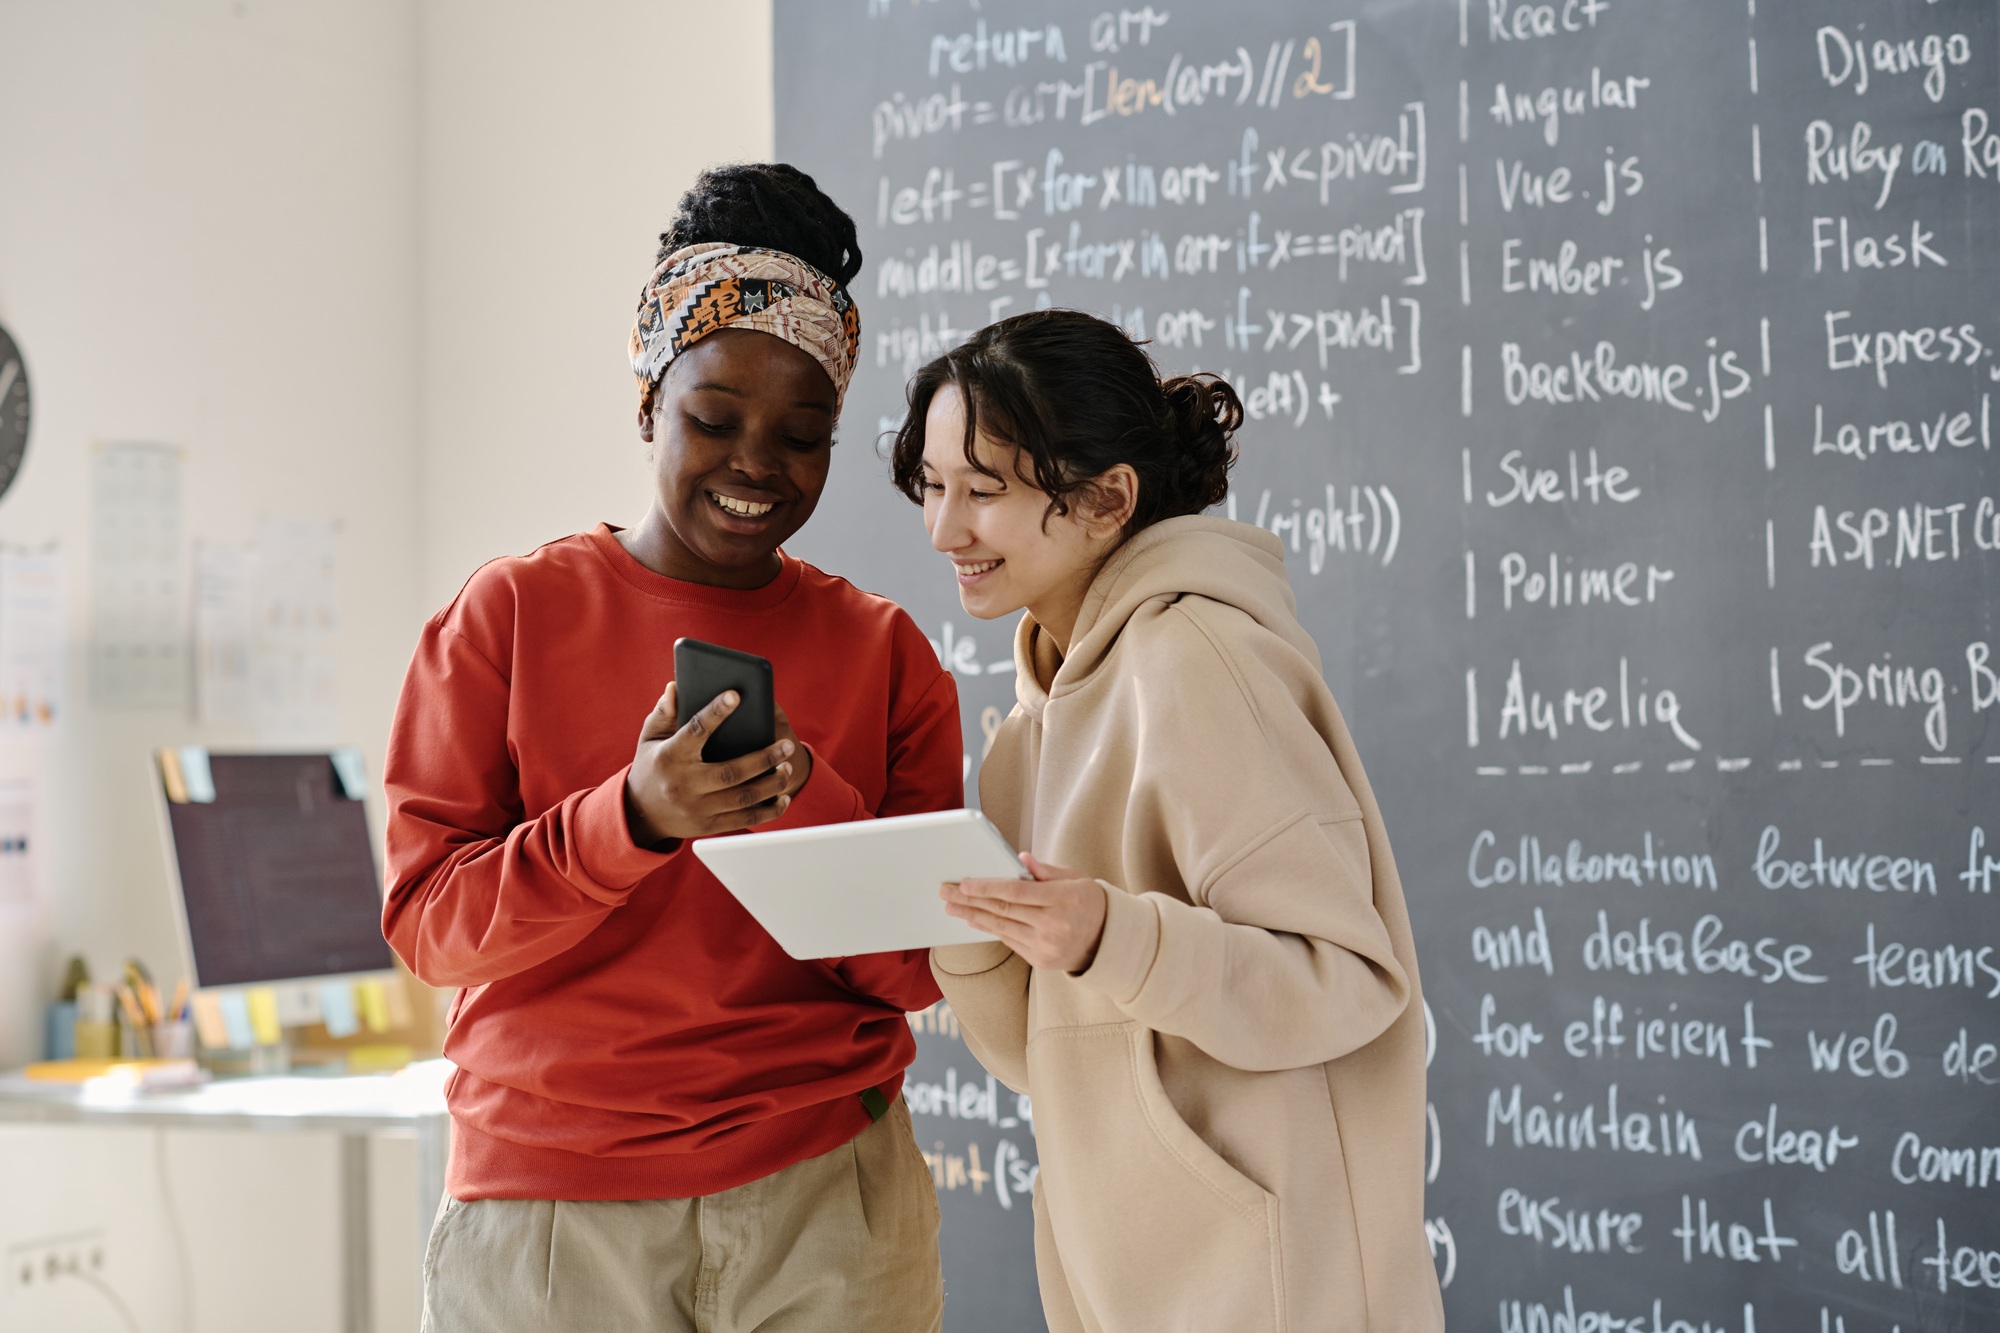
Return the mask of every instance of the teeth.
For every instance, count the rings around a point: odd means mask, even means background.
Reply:
[[[745,501],[710,491],[711,498],[726,511],[740,516],[753,517],[761,516],[771,511],[774,506],[772,503],[757,503]]]
[[[1002,563],[999,559],[975,563],[958,563],[958,570],[961,575],[978,575],[989,571]]]

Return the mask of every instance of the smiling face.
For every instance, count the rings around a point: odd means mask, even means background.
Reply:
[[[934,548],[948,556],[954,568],[961,604],[973,616],[989,620],[1027,608],[1065,650],[1085,594],[1100,565],[1117,544],[1127,506],[1116,504],[1124,487],[1122,477],[1106,476],[1115,503],[1110,511],[1086,518],[1081,506],[1073,505],[1068,513],[1050,513],[1050,496],[1019,475],[1018,448],[978,431],[973,451],[980,465],[998,475],[990,475],[965,458],[965,406],[957,386],[948,383],[938,388],[926,412],[922,466],[924,519]]]
[[[823,491],[829,465],[836,395],[827,373],[811,355],[775,336],[756,331],[722,329],[699,342],[672,362],[659,388],[653,417],[640,419],[642,437],[655,445],[656,496],[643,524],[619,535],[628,550],[649,568],[673,578],[724,587],[749,588],[764,585],[779,572],[777,549],[809,519]]]

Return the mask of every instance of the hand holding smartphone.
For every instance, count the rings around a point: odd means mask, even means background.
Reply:
[[[811,757],[786,725],[781,738],[770,663],[758,656],[684,638],[675,644],[675,681],[641,727],[637,749],[625,783],[625,814],[633,840],[641,846],[665,847],[678,840],[755,827],[779,818],[810,772]],[[688,727],[697,717],[703,722],[699,731]]]
[[[679,638],[674,646],[677,693],[677,727],[683,727],[720,694],[733,690],[740,698],[737,706],[706,741],[701,752],[703,762],[716,763],[734,759],[772,745],[776,739],[773,675],[770,662],[763,657],[690,638]]]

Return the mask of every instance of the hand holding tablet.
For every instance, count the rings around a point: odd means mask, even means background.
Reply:
[[[1002,942],[1032,966],[1075,973],[1086,970],[1095,957],[1108,914],[1105,885],[1080,871],[1045,864],[1028,853],[1020,857],[1033,878],[970,878],[942,885],[941,896],[948,912]]]
[[[990,941],[995,937],[948,913],[939,893],[940,884],[968,879],[1026,879],[1020,861],[999,831],[977,811],[957,810],[700,840],[691,844],[694,853],[793,958],[812,959]]]

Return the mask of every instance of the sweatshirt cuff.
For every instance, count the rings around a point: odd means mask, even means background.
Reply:
[[[1159,911],[1149,895],[1135,895],[1100,880],[1106,895],[1106,918],[1096,953],[1089,967],[1077,975],[1078,980],[1122,1006],[1133,1002],[1144,985],[1159,951],[1161,927]]]
[[[1003,941],[993,940],[985,942],[934,947],[930,952],[930,960],[934,973],[946,976],[973,976],[994,970],[1004,964],[1014,953]]]
[[[812,759],[812,766],[806,782],[779,818],[756,828],[761,832],[843,823],[866,817],[869,813],[860,793],[835,772],[818,751],[808,746]]]
[[[632,837],[625,813],[624,794],[629,764],[582,797],[576,806],[573,828],[578,857],[587,876],[595,885],[621,894],[647,875],[665,865],[686,843],[676,843],[671,850],[658,851],[637,846]]]

